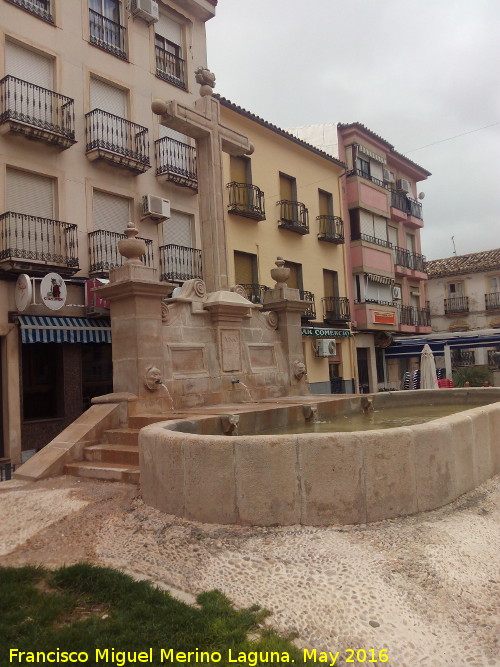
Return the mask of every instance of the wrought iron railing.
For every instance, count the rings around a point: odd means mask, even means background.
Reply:
[[[169,244],[159,247],[160,259],[160,280],[168,281],[183,282],[190,279],[203,278],[202,263],[202,250],[173,244]]]
[[[264,198],[264,194],[256,185],[245,183],[231,182],[226,185],[229,192],[229,200],[228,211],[234,214],[259,220],[265,219]]]
[[[79,265],[78,254],[78,246],[77,225],[50,219],[13,212],[7,212],[0,216],[0,260],[19,260],[39,262],[78,270]]]
[[[387,300],[376,298],[359,298],[361,299],[356,299],[354,300],[356,304],[375,304],[380,305],[389,306],[393,307],[395,305],[393,301],[391,300]]]
[[[401,266],[414,270],[422,272],[425,272],[425,256],[418,253],[415,253],[400,247],[396,246],[393,248],[394,254],[395,264]]]
[[[500,309],[500,292],[485,294],[485,304],[486,310],[496,310]]]
[[[264,293],[271,288],[264,285],[256,284],[240,284],[245,290],[247,297],[251,302],[255,304],[259,304],[263,303]]]
[[[392,248],[392,243],[384,239],[383,239],[362,233],[357,233],[359,234],[354,233],[351,240],[355,241],[357,240],[361,240],[387,248]]]
[[[126,32],[126,28],[110,19],[89,8],[89,31],[90,43],[121,58],[126,58],[125,38]]]
[[[280,218],[278,223],[278,227],[302,234],[309,234],[309,227],[308,210],[304,204],[300,202],[287,200],[281,200],[276,203],[280,208]]]
[[[86,152],[96,149],[102,149],[131,159],[145,166],[150,166],[149,153],[148,130],[144,127],[99,109],[96,109],[86,114]]]
[[[424,326],[428,327],[431,326],[430,313],[430,308],[423,308],[407,305],[398,305],[398,316],[400,324],[414,326]]]
[[[391,206],[400,210],[417,218],[422,219],[422,204],[416,200],[406,196],[406,194],[396,190],[391,189]]]
[[[161,78],[167,81],[183,88],[186,88],[185,75],[185,61],[157,44],[155,45],[156,63],[156,75]]]
[[[475,366],[475,350],[452,349],[450,354],[452,367]]]
[[[371,181],[377,185],[386,189],[388,188],[387,184],[383,181],[375,177],[368,172],[364,171],[360,169],[353,169],[347,173],[347,177],[348,176],[356,175]]]
[[[70,98],[12,76],[8,75],[0,81],[0,123],[8,121],[16,121],[60,135],[74,142],[75,137],[74,122],[74,101]]]
[[[165,137],[155,141],[156,167],[157,176],[166,175],[169,180],[183,186],[197,188],[197,152],[195,147],[173,139],[168,137]]]
[[[334,321],[350,321],[350,309],[348,297],[323,297],[322,300],[323,303],[324,319]]]
[[[309,302],[309,304],[306,311],[302,313],[301,317],[308,320],[316,318],[315,295],[309,291],[300,290],[300,296],[301,300]]]
[[[117,268],[121,266],[124,260],[118,249],[118,242],[122,239],[127,239],[126,235],[105,230],[97,230],[88,234],[89,256],[89,273],[95,276],[102,277],[107,277],[109,271]],[[141,258],[144,264],[149,267],[153,267],[153,240],[143,238],[146,244],[146,254]]]
[[[316,218],[319,222],[319,226],[318,239],[324,241],[340,244],[345,242],[344,231],[344,224],[342,219],[337,216],[321,215]]]
[[[411,198],[408,198],[408,199],[410,203],[410,212],[409,210],[410,215],[417,218],[422,219],[422,204],[418,201]]]
[[[51,8],[51,0],[6,0],[9,2],[43,19],[53,23],[53,18]]]
[[[469,312],[469,300],[467,296],[457,296],[444,299],[444,304],[445,314],[454,313]]]

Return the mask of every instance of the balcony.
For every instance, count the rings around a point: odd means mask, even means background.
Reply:
[[[156,175],[165,181],[174,183],[180,186],[187,187],[195,191],[198,189],[197,170],[197,152],[195,147],[167,137],[155,141],[156,169]]]
[[[500,310],[500,292],[485,294],[485,307],[487,311],[492,310]]]
[[[347,176],[359,176],[365,179],[369,180],[377,185],[382,188],[386,189],[388,188],[387,184],[383,181],[373,176],[368,172],[364,171],[360,169],[353,169],[347,173]]]
[[[101,159],[127,169],[137,174],[142,173],[150,168],[149,153],[148,130],[144,127],[99,109],[96,109],[86,114],[86,149],[87,157],[91,160]]]
[[[125,38],[126,32],[126,28],[108,18],[89,8],[89,39],[90,43],[122,59],[126,59]]]
[[[239,284],[244,288],[248,298],[252,303],[257,304],[262,304],[265,292],[271,288],[264,285],[256,284]]]
[[[396,246],[393,248],[394,252],[394,260],[396,265],[420,272],[425,273],[425,256],[410,251],[400,247]]]
[[[4,125],[4,131],[19,134],[51,144],[55,144],[64,150],[76,143],[74,125],[74,103],[72,99],[22,80],[8,74],[0,82],[0,125]]]
[[[409,215],[422,220],[422,204],[416,200],[406,196],[405,193],[395,190],[391,190],[391,207],[395,208]]]
[[[327,215],[321,215],[316,218],[319,222],[318,240],[338,244],[345,243],[344,230],[344,225],[343,221],[340,217]]]
[[[51,23],[54,23],[51,7],[51,0],[6,0],[10,3],[34,15]]]
[[[468,297],[462,296],[457,296],[444,299],[444,306],[445,314],[464,313],[469,312],[469,306]]]
[[[44,275],[50,267],[63,275],[72,275],[79,270],[77,225],[59,221],[12,212],[7,212],[0,216],[0,266],[2,270],[13,272],[28,272],[35,275]]]
[[[89,274],[95,277],[108,277],[110,271],[121,266],[124,260],[118,249],[118,242],[122,239],[127,239],[126,235],[105,230],[97,230],[88,234],[89,256]],[[140,239],[146,242],[146,254],[141,258],[145,265],[149,267],[153,266],[153,243],[151,239]]]
[[[350,314],[349,299],[346,297],[322,297],[323,306],[324,320],[327,321],[342,321],[347,322],[351,320]]]
[[[352,241],[356,241],[359,240],[374,244],[386,248],[392,248],[392,244],[387,240],[376,237],[362,233],[357,233],[359,234],[354,233],[354,234],[351,238]]]
[[[232,182],[227,184],[229,199],[228,211],[229,213],[261,221],[265,219],[264,198],[264,193],[254,184]]]
[[[155,46],[156,68],[156,76],[183,89],[186,89],[185,74],[185,61],[157,44]]]
[[[280,208],[280,218],[278,222],[278,227],[284,229],[304,235],[309,233],[308,210],[303,203],[287,200],[281,200],[276,203]]]
[[[301,318],[305,320],[313,320],[316,318],[315,295],[309,291],[300,290],[300,299],[309,303],[306,312],[302,313]]]
[[[202,262],[202,250],[173,244],[168,245],[160,246],[159,250],[160,254],[160,280],[165,281],[183,282],[192,279],[203,279]]]
[[[400,325],[416,326],[427,327],[431,327],[430,310],[428,307],[422,308],[406,305],[398,305],[398,316]]]

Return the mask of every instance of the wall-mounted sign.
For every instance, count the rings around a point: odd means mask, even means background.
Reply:
[[[50,310],[58,310],[64,306],[66,301],[67,291],[65,283],[59,274],[55,273],[49,273],[41,280],[40,287],[40,294],[43,302]]]
[[[16,307],[19,312],[23,312],[28,306],[32,301],[32,286],[30,278],[27,274],[20,274],[16,282],[15,289],[15,301]]]
[[[336,330],[336,329],[317,327],[301,327],[302,335],[303,336],[322,338],[332,338],[351,337],[351,332],[347,329]]]
[[[372,311],[373,323],[380,324],[385,324],[396,325],[396,316],[395,312],[389,311]]]

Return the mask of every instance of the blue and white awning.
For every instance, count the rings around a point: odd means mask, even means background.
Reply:
[[[111,327],[109,319],[94,319],[71,317],[38,316],[30,315],[18,315],[18,320],[20,324],[22,343],[35,343],[39,342],[46,343],[111,343]]]

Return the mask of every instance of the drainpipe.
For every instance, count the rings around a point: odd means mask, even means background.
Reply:
[[[446,378],[448,379],[452,379],[452,372],[451,355],[450,346],[448,345],[444,345],[444,354],[445,364]]]

